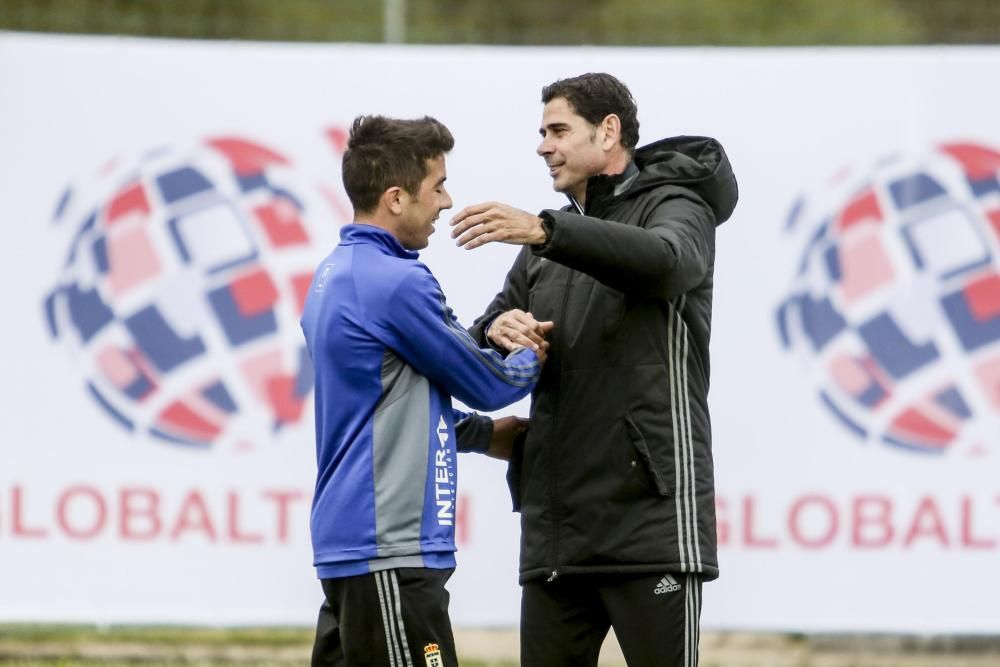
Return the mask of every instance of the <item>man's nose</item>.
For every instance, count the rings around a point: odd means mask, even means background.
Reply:
[[[540,142],[536,149],[537,154],[544,157],[546,155],[551,153],[552,151],[547,138],[543,138]]]
[[[452,208],[453,204],[450,194],[445,191],[443,193],[443,197],[441,201],[441,209],[443,210]]]

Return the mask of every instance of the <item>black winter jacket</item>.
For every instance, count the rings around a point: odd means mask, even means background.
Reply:
[[[523,446],[515,450],[508,474],[515,505],[522,515],[520,580],[577,573],[701,572],[707,580],[718,576],[713,468],[707,395],[709,387],[709,350],[716,226],[729,218],[737,201],[737,184],[721,144],[705,137],[674,137],[640,148],[624,174],[590,178],[584,212],[574,205],[541,213],[549,237],[544,245],[523,247],[508,274],[503,289],[469,331],[484,345],[487,326],[500,314],[515,307],[530,312],[538,321],[554,320],[549,357],[533,396],[529,427]]]

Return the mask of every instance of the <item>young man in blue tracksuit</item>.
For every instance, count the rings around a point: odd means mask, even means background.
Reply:
[[[547,343],[533,344],[502,356],[492,349],[481,349],[455,319],[434,276],[418,259],[418,250],[426,247],[439,213],[453,204],[445,188],[445,156],[455,143],[448,129],[433,118],[406,121],[366,115],[354,121],[342,169],[345,188],[355,210],[355,223],[341,229],[341,242],[317,268],[302,318],[302,326],[315,369],[315,410],[318,472],[311,521],[315,565],[325,594],[313,656],[313,665],[457,665],[444,585],[455,567],[456,451],[508,450],[521,425],[514,417],[496,421],[452,409],[452,395],[474,409],[495,410],[527,395],[537,382]]]

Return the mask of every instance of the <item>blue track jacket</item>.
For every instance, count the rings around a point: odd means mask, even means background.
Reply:
[[[315,421],[318,471],[311,520],[314,561],[319,578],[345,577],[396,567],[455,567],[456,450],[455,423],[467,416],[451,408],[452,395],[474,409],[495,410],[528,395],[539,378],[540,366],[535,352],[524,347],[504,358],[493,350],[479,348],[453,315],[435,278],[414,252],[404,249],[390,233],[372,225],[352,224],[341,229],[341,242],[317,269],[306,301],[301,323],[315,370]]]

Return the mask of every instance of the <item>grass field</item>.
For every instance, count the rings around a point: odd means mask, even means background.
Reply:
[[[193,666],[285,667],[308,664],[313,636],[312,628],[228,628],[59,626],[47,625],[0,625],[0,664],[24,667],[162,667]],[[508,667],[516,662],[463,659],[462,664],[472,667]]]
[[[312,628],[221,628],[24,625],[0,625],[0,664],[24,667],[174,667],[183,666],[258,667],[285,667],[308,664],[312,639]],[[705,632],[701,641],[701,667],[1000,667],[1000,637],[952,637],[805,635]],[[513,667],[517,665],[517,632],[508,630],[457,630],[455,634],[463,667]],[[614,639],[609,637],[602,653],[601,665],[625,665]]]

